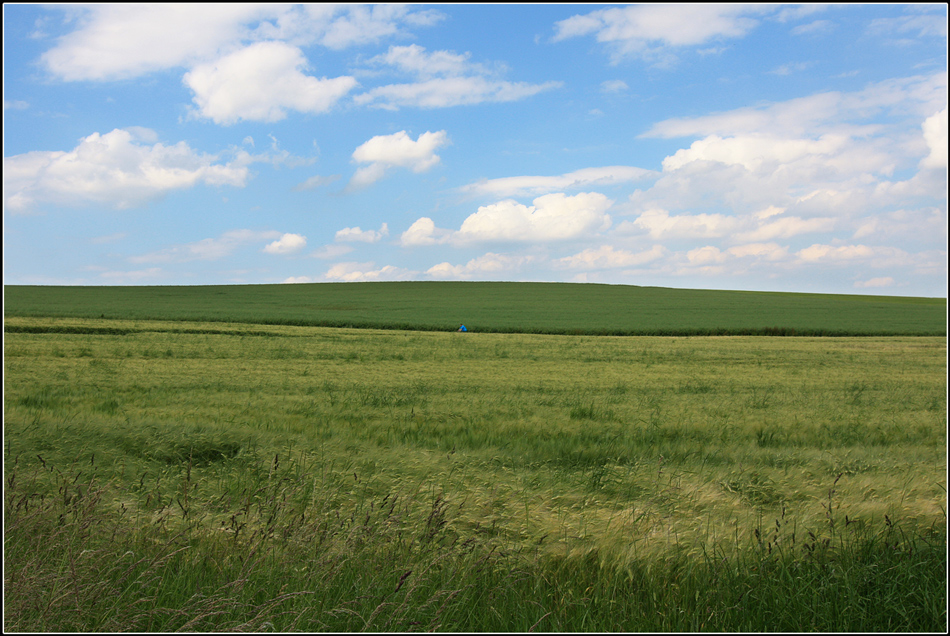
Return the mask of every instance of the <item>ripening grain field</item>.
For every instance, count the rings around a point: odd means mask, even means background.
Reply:
[[[176,630],[361,631],[942,631],[946,626],[946,337],[616,337],[339,329],[242,323],[7,317],[4,351],[5,630],[11,631],[172,631]]]

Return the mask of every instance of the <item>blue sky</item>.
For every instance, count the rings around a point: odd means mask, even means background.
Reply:
[[[232,4],[4,5],[4,284],[117,285],[255,284],[381,280],[490,280],[590,282],[672,287],[947,297],[947,15],[945,5],[274,5]]]

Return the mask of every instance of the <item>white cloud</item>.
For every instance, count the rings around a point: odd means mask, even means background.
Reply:
[[[873,278],[866,281],[857,281],[854,283],[854,287],[859,289],[872,288],[893,287],[895,283],[893,277],[876,277],[878,278]]]
[[[168,146],[161,143],[148,144],[156,138],[153,131],[141,128],[114,129],[106,134],[94,133],[81,139],[78,146],[70,151],[36,151],[4,158],[4,174],[5,206],[12,211],[24,211],[37,204],[48,203],[69,206],[96,203],[123,209],[145,204],[175,190],[189,188],[199,183],[243,187],[249,175],[246,164],[250,157],[246,153],[231,163],[217,163],[218,157],[197,152],[183,142]]]
[[[448,143],[447,133],[443,130],[436,132],[428,132],[421,134],[414,142],[405,130],[389,135],[376,136],[361,145],[353,152],[352,157],[355,162],[370,164],[358,169],[348,185],[348,189],[363,187],[367,186],[382,178],[391,167],[407,168],[417,173],[424,172],[439,164],[441,159],[434,151]]]
[[[462,187],[460,191],[473,194],[497,197],[518,196],[547,193],[562,190],[584,188],[595,186],[607,186],[645,179],[658,173],[631,166],[607,166],[605,167],[586,168],[556,176],[518,176],[479,181]]]
[[[723,253],[720,249],[714,246],[706,246],[694,249],[687,252],[687,259],[691,265],[700,265],[705,266],[722,264],[728,260],[728,255]]]
[[[40,58],[48,70],[57,78],[68,81],[106,81],[131,78],[150,72],[205,63],[254,42],[281,40],[296,46],[320,45],[336,50],[407,34],[403,28],[432,25],[441,18],[441,13],[430,9],[419,10],[399,5],[352,5],[310,4],[306,5],[201,3],[141,4],[105,4],[70,8],[77,16],[76,29],[59,39],[56,46]]]
[[[310,254],[312,257],[324,260],[333,260],[341,257],[353,251],[353,247],[346,245],[332,244],[320,247]]]
[[[785,139],[767,135],[744,135],[724,139],[715,135],[696,141],[687,149],[682,149],[663,160],[664,171],[673,171],[693,161],[711,161],[726,164],[740,165],[751,172],[798,169],[796,162],[800,162],[802,170],[811,171],[815,163],[852,173],[873,172],[888,174],[894,170],[894,160],[892,156],[875,148],[873,144],[859,143],[845,135],[826,134],[816,139]]]
[[[520,100],[554,88],[560,87],[563,83],[553,81],[540,84],[531,84],[524,82],[509,82],[469,76],[459,77],[435,78],[417,83],[389,85],[375,88],[354,98],[357,104],[375,106],[391,110],[401,106],[427,108],[440,108],[489,102],[507,102]]]
[[[668,254],[668,250],[662,246],[656,245],[649,250],[641,252],[631,252],[627,250],[617,249],[610,245],[604,245],[598,248],[587,249],[575,255],[558,259],[560,264],[571,269],[591,270],[598,269],[611,269],[641,266],[662,258]]]
[[[86,7],[77,29],[60,38],[56,46],[42,55],[41,60],[54,76],[67,81],[107,81],[125,79],[160,70],[184,66],[213,57],[221,50],[229,48],[248,35],[247,23],[260,19],[274,10],[261,5],[235,4],[105,4]]]
[[[637,5],[596,10],[587,14],[574,16],[556,23],[554,42],[576,37],[594,35],[597,41],[606,44],[615,63],[626,57],[638,57],[661,64],[668,64],[675,60],[674,49],[704,44],[716,40],[742,37],[758,25],[759,21],[753,17],[775,9],[756,5],[693,4]]]
[[[891,18],[879,18],[872,20],[868,28],[868,33],[875,36],[904,36],[918,40],[924,37],[932,37],[947,38],[947,21],[946,14],[938,11],[934,13],[925,14],[907,15]]]
[[[581,193],[571,196],[561,193],[551,193],[534,199],[533,205],[527,206],[510,199],[479,207],[477,211],[466,218],[458,231],[437,228],[432,218],[422,217],[401,235],[400,244],[407,247],[441,244],[449,244],[457,246],[495,242],[551,242],[564,241],[592,236],[609,228],[611,224],[611,218],[606,212],[614,202],[601,193]]]
[[[360,242],[375,243],[389,235],[388,225],[384,222],[379,231],[369,230],[364,231],[359,227],[345,228],[336,232],[335,237],[335,241],[354,242]]]
[[[608,229],[612,221],[606,211],[614,202],[600,193],[582,193],[572,196],[561,193],[552,193],[534,199],[532,206],[526,206],[509,199],[491,205],[479,207],[477,212],[465,219],[458,231],[452,234],[449,240],[455,244],[465,244],[496,241],[539,242],[568,240],[594,234]]]
[[[285,233],[277,240],[264,247],[263,252],[271,254],[289,254],[294,253],[302,249],[306,246],[306,237],[298,234]]]
[[[924,138],[930,151],[929,155],[920,161],[920,167],[932,169],[946,169],[948,165],[948,109],[944,108],[943,110],[927,118],[922,125]]]
[[[826,92],[788,100],[690,118],[671,118],[657,123],[641,136],[665,138],[721,136],[764,135],[780,138],[816,138],[829,133],[856,136],[883,132],[880,125],[859,126],[848,122],[866,121],[882,115],[899,115],[916,114],[926,117],[946,107],[947,72],[891,79],[870,84],[860,92]]]
[[[490,252],[471,260],[464,265],[453,265],[447,262],[440,263],[427,270],[425,274],[442,279],[452,278],[459,279],[469,279],[482,274],[496,275],[500,274],[509,275],[520,270],[526,265],[536,261],[536,257],[529,255],[507,255]]]
[[[903,251],[897,248],[883,247],[872,247],[864,245],[843,245],[837,246],[818,244],[814,244],[809,247],[799,251],[795,254],[801,261],[811,263],[828,263],[855,261],[869,261],[873,259],[892,258],[904,255]]]
[[[368,64],[384,64],[392,66],[404,72],[412,74],[424,79],[442,75],[463,75],[469,73],[475,73],[482,74],[487,72],[483,66],[469,62],[471,53],[460,54],[445,50],[427,53],[425,48],[416,44],[405,46],[391,46],[386,53],[375,57],[369,60]]]
[[[349,282],[387,280],[408,280],[414,277],[418,272],[390,265],[379,268],[372,262],[363,263],[355,262],[337,263],[330,268],[324,276],[325,280],[335,280]]]
[[[243,120],[273,122],[285,118],[288,110],[310,113],[326,112],[355,87],[358,81],[348,75],[331,79],[308,76],[301,71],[307,68],[306,59],[300,49],[282,42],[259,42],[208,63],[198,65],[184,75],[183,81],[195,94],[193,100],[198,107],[197,115],[212,119],[215,123],[228,125]]]
[[[704,213],[671,215],[666,209],[649,209],[632,222],[624,221],[616,230],[621,234],[630,234],[645,230],[653,240],[723,239],[731,243],[760,243],[774,239],[786,239],[805,234],[832,232],[838,223],[835,218],[819,217],[805,219],[795,216],[783,216],[784,209],[771,207],[759,212],[742,215],[708,214]]]
[[[778,261],[785,260],[788,256],[788,249],[773,242],[768,243],[754,243],[735,246],[728,249],[727,253],[737,258],[742,258],[753,257],[759,260],[774,261]]]
[[[723,237],[731,234],[741,227],[742,223],[738,218],[720,214],[671,215],[667,210],[659,209],[652,209],[644,212],[634,221],[633,225],[647,231],[653,240],[665,239],[706,238]]]
[[[615,93],[628,90],[628,85],[622,80],[609,80],[601,83],[601,90],[605,93]]]
[[[219,260],[228,256],[241,247],[250,244],[273,239],[278,239],[283,235],[276,231],[256,231],[244,229],[228,231],[216,238],[203,239],[195,242],[171,247],[137,257],[129,257],[129,261],[135,263],[178,263],[199,260],[206,260],[210,261]],[[284,234],[283,236],[297,236]]]
[[[288,32],[285,36],[297,34],[306,41],[315,41],[331,49],[340,50],[352,46],[377,42],[386,38],[408,35],[404,27],[429,26],[441,21],[444,16],[438,10],[413,8],[403,5],[325,5],[305,5],[300,15],[303,19],[297,17],[289,18],[280,25],[282,29]]]
[[[320,279],[314,277],[302,276],[293,276],[286,279],[280,282],[283,284],[303,284],[310,283],[319,282]]]
[[[400,237],[400,245],[408,247],[434,245],[443,241],[450,233],[448,230],[441,230],[436,227],[434,221],[428,217],[421,217],[410,226]]]
[[[753,229],[735,234],[733,238],[739,242],[747,242],[766,241],[779,238],[786,239],[803,234],[832,232],[836,226],[836,220],[832,218],[816,218],[804,219],[793,216],[781,218],[771,222],[763,224]]]
[[[336,174],[326,176],[316,175],[298,184],[294,188],[295,191],[305,191],[328,185],[340,179],[342,175]]]
[[[866,242],[911,244],[930,247],[947,246],[948,235],[946,210],[938,207],[929,207],[920,209],[898,209],[855,219],[852,226],[855,230],[852,239],[862,239]]]
[[[402,106],[428,108],[440,108],[489,102],[503,102],[516,101],[561,86],[562,82],[552,81],[541,84],[531,84],[524,82],[511,82],[497,78],[491,70],[482,65],[469,62],[469,54],[459,54],[449,51],[426,52],[425,48],[417,45],[391,47],[387,53],[371,59],[371,63],[389,65],[400,71],[416,76],[415,82],[381,86],[354,97],[355,103],[393,110]]]
[[[663,175],[648,189],[635,191],[623,209],[642,216],[634,223],[622,222],[618,230],[647,229],[652,237],[717,237],[739,242],[762,242],[811,233],[829,233],[851,227],[869,232],[869,216],[887,214],[893,206],[946,207],[946,72],[934,74],[876,82],[854,93],[823,93],[781,102],[686,119],[671,119],[657,123],[643,136],[668,138],[699,137],[663,160]],[[749,215],[770,206],[782,212],[768,221],[753,222]],[[901,171],[912,170],[917,164],[921,171],[899,181],[892,178]]]
[[[786,76],[796,72],[804,71],[814,64],[811,62],[796,62],[794,63],[789,63],[781,65],[770,71],[767,73],[782,76]]]
[[[830,33],[835,30],[837,25],[833,22],[828,20],[815,20],[815,21],[795,27],[789,32],[793,35],[824,35]]]
[[[165,276],[165,272],[160,267],[154,267],[142,270],[122,271],[112,270],[102,271],[98,276],[111,284],[141,284],[145,281],[152,280],[159,280]]]

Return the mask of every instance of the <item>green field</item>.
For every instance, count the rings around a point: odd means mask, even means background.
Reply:
[[[300,293],[299,306],[278,306],[269,320],[265,303],[234,303],[253,288],[216,288],[229,297],[203,300],[198,288],[89,289],[42,311],[34,288],[7,288],[4,389],[5,631],[42,631],[943,631],[946,627],[946,337],[646,337],[489,333],[489,329],[579,330],[577,302],[544,313],[451,314],[466,299],[428,299],[441,313],[427,324],[446,333],[264,324],[295,321],[324,302],[356,323],[388,319],[387,327],[419,320],[420,309],[407,303],[389,313],[371,299],[399,286],[330,285],[352,303],[314,286],[279,286],[268,294]],[[856,307],[946,307],[944,302],[835,297]],[[614,302],[661,290],[566,285],[560,292],[617,294]],[[617,321],[591,303],[597,332],[643,328],[646,322]],[[923,312],[902,327],[879,322],[882,331],[928,332],[934,321]],[[805,330],[797,315],[757,323]],[[227,307],[212,323],[187,320]],[[487,332],[449,333],[461,321]],[[869,312],[851,319],[871,334]],[[827,316],[813,328],[845,328]],[[541,305],[525,291],[521,311]],[[701,326],[694,315],[676,327]]]
[[[463,323],[472,330],[486,332],[614,335],[803,335],[824,336],[893,335],[946,335],[946,299],[872,296],[690,290],[593,284],[467,282],[385,282],[278,285],[98,287],[5,286],[5,316],[172,320],[447,331]]]

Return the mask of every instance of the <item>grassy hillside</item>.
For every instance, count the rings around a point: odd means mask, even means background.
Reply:
[[[40,286],[5,286],[5,316],[180,320],[321,326],[427,330],[453,330],[462,322],[473,331],[566,334],[652,335],[946,335],[946,299],[899,297],[697,290],[588,284],[475,282],[380,282],[271,285],[96,287]]]

